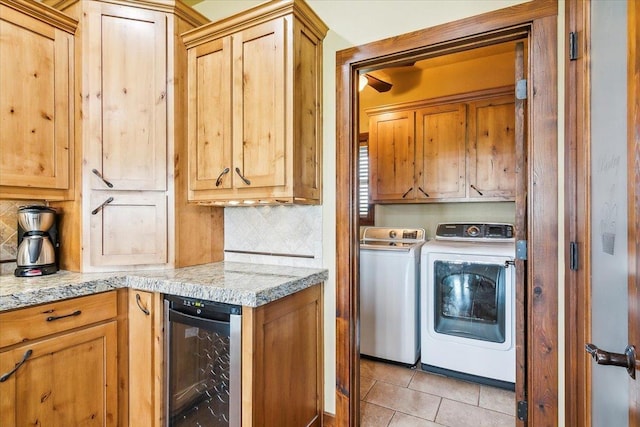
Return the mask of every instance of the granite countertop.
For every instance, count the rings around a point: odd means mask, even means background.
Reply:
[[[23,278],[8,275],[0,277],[0,311],[15,309],[33,305],[102,292],[124,287],[252,307],[258,307],[326,280],[328,276],[327,270],[321,269],[229,262],[220,262],[176,269],[127,272],[93,273],[78,273],[63,271],[47,276]]]

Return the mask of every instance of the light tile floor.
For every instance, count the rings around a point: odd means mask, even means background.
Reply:
[[[515,426],[515,396],[513,392],[450,378],[414,369],[363,359],[360,364],[361,380],[360,390],[361,398],[361,427],[481,427]]]

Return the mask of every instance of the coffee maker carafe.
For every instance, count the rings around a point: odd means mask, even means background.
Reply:
[[[17,267],[14,274],[19,277],[25,277],[46,275],[56,273],[58,269],[56,259],[57,250],[59,245],[56,210],[45,206],[33,205],[35,206],[23,206],[18,209],[18,236]]]

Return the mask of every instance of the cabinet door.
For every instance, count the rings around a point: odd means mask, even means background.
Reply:
[[[512,201],[515,197],[515,168],[516,164],[515,153],[515,107],[513,95],[496,98],[470,103],[469,108],[469,173],[467,193],[469,197],[477,198],[497,197]]]
[[[162,299],[160,294],[130,289],[128,302],[129,346],[129,426],[137,425],[151,427],[161,425],[162,411],[162,379],[164,375],[162,371],[162,346],[163,340],[162,317]]]
[[[91,3],[92,10],[88,19],[89,42],[86,73],[89,87],[88,119],[90,136],[88,143],[90,153],[89,170],[95,169],[113,186],[113,190],[166,190],[167,110],[167,30],[165,14],[149,10],[98,3]],[[108,189],[99,177],[91,173],[90,184],[92,189]]]
[[[155,264],[167,263],[167,195],[162,192],[94,192],[91,197],[90,242],[91,264],[95,266],[103,266]]]
[[[73,36],[24,14],[0,4],[0,56],[2,63],[0,70],[0,185],[29,188],[27,196],[34,198],[43,196],[50,200],[62,199],[61,194],[39,193],[37,189],[64,190],[70,187],[70,158],[72,151],[73,116],[71,112],[72,102]]]
[[[293,90],[293,86],[286,86],[287,75],[285,71],[286,57],[292,55],[287,50],[287,42],[285,34],[285,18],[279,18],[241,31],[233,35],[233,143],[233,186],[241,190],[261,188],[259,195],[268,196],[264,189],[286,185],[286,167],[292,167],[292,159],[287,158],[287,138],[292,138],[286,133],[287,127],[285,112],[285,96],[287,90]]]
[[[292,427],[305,426],[318,427],[322,425],[323,407],[323,345],[322,284],[309,288],[257,308],[243,308],[242,333],[242,423],[243,427],[254,426],[273,426]]]
[[[415,150],[414,137],[414,119],[415,115],[414,111],[402,111],[377,115],[370,118],[369,131],[370,140],[369,145],[371,201],[396,201],[411,200],[415,198],[416,190],[414,183]]]
[[[117,329],[115,320],[110,322],[20,346],[0,353],[0,374],[6,374],[13,370],[20,361],[27,358],[6,381],[0,383],[0,414],[2,414],[2,425],[13,426],[40,425],[65,426],[117,426]]]
[[[418,110],[416,114],[416,156],[419,160],[417,183],[418,187],[416,195],[417,199],[465,198],[465,175],[466,110],[466,104],[449,104],[430,107]]]
[[[188,109],[188,133],[189,191],[208,190],[231,190],[233,173],[232,169],[231,110],[231,37],[224,37],[190,49],[188,53]]]

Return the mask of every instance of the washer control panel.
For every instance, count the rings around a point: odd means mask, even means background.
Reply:
[[[447,240],[472,240],[474,239],[487,241],[508,240],[514,240],[514,225],[501,223],[442,223],[438,225],[436,232],[436,239]]]

